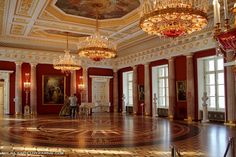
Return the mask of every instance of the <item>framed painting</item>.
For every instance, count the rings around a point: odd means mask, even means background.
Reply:
[[[176,81],[176,90],[177,94],[176,92],[177,97],[177,101],[186,101],[186,81]]]
[[[144,101],[144,85],[140,85],[138,86],[139,94],[139,101]]]
[[[64,76],[59,76],[43,75],[42,78],[42,99],[43,105],[63,105],[64,103],[64,99],[66,92],[65,94],[66,88],[66,77]]]

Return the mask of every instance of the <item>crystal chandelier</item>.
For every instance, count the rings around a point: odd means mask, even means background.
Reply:
[[[208,21],[207,16],[208,4],[208,0],[144,0],[142,7],[141,15],[140,24],[141,29],[151,35],[156,35],[162,37],[173,37],[171,38],[178,37],[184,35],[194,33],[192,32],[198,31],[202,29],[207,25]]]
[[[233,9],[232,7],[232,11],[235,15],[235,23],[233,27],[231,28],[230,26],[228,14],[229,13],[228,8],[228,4],[227,0],[224,0],[224,25],[221,24],[220,9],[220,5],[218,1],[219,0],[213,0],[214,12],[214,22],[215,28],[214,37],[216,41],[216,54],[225,58],[227,62],[230,62],[235,60],[236,54],[236,4],[235,2]],[[228,64],[226,65],[230,66],[233,64]],[[235,68],[235,73],[236,71],[236,65]],[[229,53],[232,52],[231,54]]]
[[[79,43],[78,48],[78,52],[79,56],[89,58],[95,61],[100,61],[104,59],[107,59],[116,57],[116,44],[108,40],[108,38],[101,35],[100,34],[98,28],[98,8],[101,7],[101,4],[95,3],[94,7],[96,7],[96,31],[94,35],[88,37],[83,41]]]
[[[65,54],[60,56],[57,59],[53,60],[53,65],[54,69],[61,70],[62,72],[67,74],[74,70],[79,70],[81,67],[77,64],[76,63],[75,58],[76,57],[70,54],[70,50],[68,48],[68,31],[67,33],[67,46],[65,50],[64,49]]]

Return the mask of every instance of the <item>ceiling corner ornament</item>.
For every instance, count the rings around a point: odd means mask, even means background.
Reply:
[[[215,26],[214,37],[216,41],[216,54],[225,58],[227,62],[230,62],[235,60],[236,58],[236,2],[231,10],[234,14],[235,16],[235,20],[234,25],[232,28],[230,27],[229,18],[228,4],[227,0],[224,0],[224,24],[221,24],[220,9],[220,3],[217,1],[219,0],[213,0],[214,14],[214,24]],[[236,65],[235,68],[236,70]]]
[[[198,31],[202,29],[207,25],[208,21],[207,15],[208,5],[208,0],[144,0],[141,10],[140,26],[142,30],[146,32],[151,35],[156,35],[162,37],[171,37],[173,38],[193,33],[193,32]]]
[[[71,71],[78,70],[82,67],[81,66],[77,64],[76,63],[75,58],[76,57],[70,54],[70,50],[68,48],[68,32],[67,34],[67,46],[65,50],[64,49],[65,54],[64,55],[60,55],[57,59],[53,60],[53,65],[54,69],[61,70],[62,72],[67,74],[71,72]]]
[[[78,45],[78,52],[79,56],[89,58],[95,61],[100,61],[104,59],[107,59],[116,57],[117,52],[116,51],[116,44],[109,40],[107,37],[103,36],[99,33],[98,24],[98,10],[101,6],[103,4],[98,3],[93,6],[96,7],[96,31],[93,35],[88,37],[83,41],[81,41]]]

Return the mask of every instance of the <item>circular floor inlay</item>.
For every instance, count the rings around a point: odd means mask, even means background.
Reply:
[[[163,119],[153,119],[149,117],[129,116],[107,115],[93,115],[92,117],[86,118],[82,118],[73,120],[64,118],[39,118],[32,120],[17,121],[17,122],[8,124],[9,127],[5,127],[4,131],[1,132],[0,135],[4,140],[16,143],[31,145],[44,146],[71,147],[82,148],[107,147],[115,147],[138,146],[150,145],[164,143],[181,140],[197,135],[199,132],[199,128],[195,126],[182,123],[173,122]]]

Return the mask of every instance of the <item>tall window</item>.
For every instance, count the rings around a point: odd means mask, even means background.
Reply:
[[[125,97],[125,105],[128,106],[133,106],[133,72],[131,71],[129,72],[127,72],[123,73],[123,93]]]
[[[157,98],[159,107],[166,108],[168,108],[169,103],[168,92],[168,65],[163,65],[165,66],[158,66],[157,69]]]
[[[127,94],[128,100],[128,104],[129,106],[133,106],[133,73],[131,72],[127,74],[128,78],[127,76],[128,80],[127,82],[128,92],[127,91],[128,96]]]
[[[204,60],[203,62],[204,66],[204,91],[206,91],[209,98],[208,104],[209,102],[209,108],[213,110],[223,110],[225,107],[225,96],[224,77],[224,63],[223,58],[222,58],[212,57],[214,58],[209,58]]]

